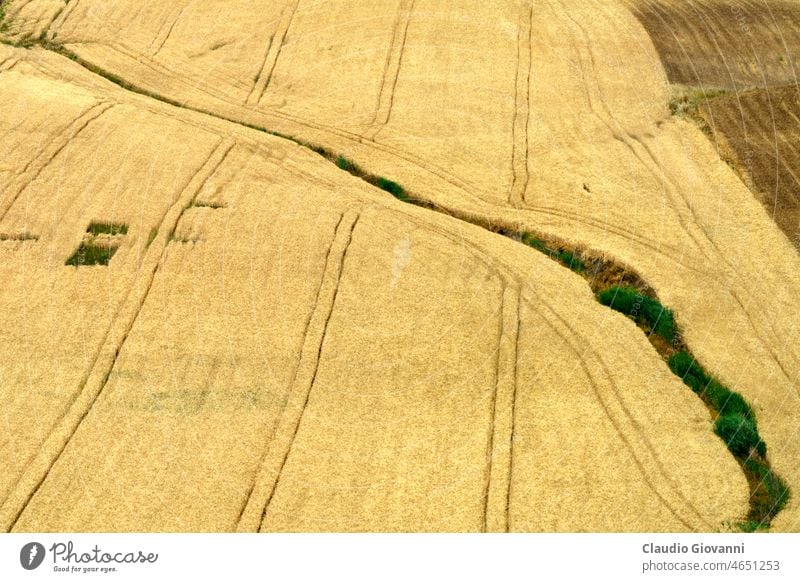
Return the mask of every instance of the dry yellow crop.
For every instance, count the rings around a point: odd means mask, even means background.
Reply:
[[[81,0],[57,12],[50,3],[10,3],[9,40],[41,46],[0,50],[3,140],[0,232],[32,232],[39,240],[0,242],[8,273],[1,297],[2,349],[13,363],[0,384],[6,428],[0,432],[1,524],[15,530],[567,531],[718,530],[746,516],[748,489],[741,470],[715,435],[703,404],[674,376],[633,323],[597,304],[584,280],[523,245],[442,214],[401,204],[302,147],[244,126],[264,127],[351,157],[366,170],[399,181],[414,195],[466,219],[540,232],[636,269],[675,312],[689,346],[705,367],[753,403],[773,466],[792,488],[800,486],[796,337],[799,321],[800,265],[796,252],[703,134],[691,123],[668,115],[669,86],[653,42],[625,2],[488,2],[396,1],[376,15],[368,2],[353,0],[335,11],[327,3],[141,2],[115,2]],[[108,267],[64,266],[94,219],[130,225]],[[799,505],[794,499],[773,523],[782,530],[800,529]]]

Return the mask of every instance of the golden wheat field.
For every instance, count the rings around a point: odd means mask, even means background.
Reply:
[[[735,149],[736,109],[713,127],[670,110],[676,85],[737,92],[760,84],[784,86],[795,64],[800,20],[792,2],[769,0],[771,20],[752,2],[697,2],[705,27],[676,0],[389,0],[302,1],[11,0],[4,3],[0,51],[0,355],[0,526],[4,531],[425,532],[800,531],[800,350],[800,258],[762,194],[770,183],[766,170],[752,178],[719,152]],[[719,39],[727,18],[750,18],[758,59],[783,57],[762,67]],[[768,167],[768,136],[760,136],[758,167]],[[738,70],[726,84],[718,56]],[[799,119],[786,114],[787,137]],[[630,288],[632,308],[617,302]],[[763,99],[747,106],[763,115]]]

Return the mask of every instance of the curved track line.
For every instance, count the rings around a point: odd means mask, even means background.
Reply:
[[[299,362],[294,374],[287,400],[274,433],[270,441],[236,527],[239,532],[260,531],[266,521],[269,505],[278,486],[283,468],[288,459],[314,384],[321,359],[328,326],[335,304],[343,271],[345,259],[360,215],[357,211],[350,210],[339,221],[328,254],[321,283],[305,336]]]
[[[539,309],[531,305],[528,306],[539,314],[550,329],[562,339],[564,343],[575,355],[585,375],[600,406],[624,445],[647,486],[678,521],[690,530],[694,530],[691,524],[667,498],[653,481],[641,455],[641,448],[635,446],[624,429],[626,425],[632,428],[632,432],[645,446],[645,457],[650,457],[655,464],[660,478],[670,484],[671,490],[683,498],[681,491],[673,484],[671,478],[655,455],[652,446],[640,429],[637,422],[632,417],[619,396],[616,386],[603,361],[587,342],[590,355],[600,363],[616,404],[621,409],[625,419],[621,421],[611,411],[609,402],[598,385],[584,356],[578,347],[573,344],[571,338],[576,335],[574,331],[552,307],[543,301],[544,308],[568,331],[562,332],[556,323],[552,321]],[[700,518],[702,522],[706,523],[695,507],[684,498],[688,508]]]
[[[176,16],[172,20],[170,25],[166,28],[166,32],[162,35],[159,30],[159,38],[154,39],[154,44],[158,44],[152,56],[154,57],[158,55],[171,35],[178,21],[182,15],[187,5],[184,5],[179,8],[174,9],[173,13],[177,12]]]
[[[0,221],[3,220],[14,204],[25,191],[70,143],[93,122],[98,119],[115,105],[101,101],[91,106],[66,127],[61,133],[68,133],[63,140],[54,143],[50,142],[26,164],[19,176],[16,190],[0,208]],[[37,164],[29,175],[25,175],[34,164]]]

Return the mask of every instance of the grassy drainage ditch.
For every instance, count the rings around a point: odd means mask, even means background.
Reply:
[[[755,412],[742,396],[726,387],[702,368],[683,341],[672,310],[662,305],[653,290],[637,275],[609,261],[590,257],[584,257],[562,245],[550,243],[524,232],[519,240],[571,269],[586,279],[600,303],[629,317],[644,331],[654,348],[668,364],[670,370],[700,398],[709,410],[716,435],[723,441],[740,466],[747,479],[750,491],[749,510],[746,520],[738,524],[742,531],[750,532],[769,528],[771,521],[785,505],[789,497],[788,487],[771,469],[767,456],[767,445],[759,434]]]

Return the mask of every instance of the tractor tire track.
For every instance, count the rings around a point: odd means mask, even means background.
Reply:
[[[218,169],[234,146],[233,140],[221,140],[172,206],[159,227],[159,234],[147,250],[141,264],[138,275],[114,317],[92,364],[73,401],[69,403],[63,416],[51,430],[40,450],[27,466],[0,507],[0,529],[11,531],[57,462],[104,389],[121,350],[141,311],[173,234],[185,211],[209,179]]]
[[[249,105],[257,105],[261,100],[270,82],[289,30],[300,3],[300,0],[294,0],[289,9],[286,8],[282,11],[278,27],[274,35],[270,40],[269,47],[260,73],[246,102]]]
[[[63,139],[49,143],[27,163],[15,181],[16,185],[11,187],[8,191],[13,192],[0,207],[0,221],[2,221],[14,204],[27,189],[71,142],[79,135],[93,122],[97,120],[115,105],[101,101],[91,106],[79,116],[62,131]]]
[[[590,111],[611,133],[613,137],[627,147],[645,170],[657,181],[663,184],[666,192],[670,195],[672,206],[675,210],[675,215],[682,229],[693,242],[696,250],[708,260],[712,259],[706,246],[694,232],[692,225],[698,225],[696,216],[693,209],[679,191],[676,191],[674,184],[668,182],[662,167],[654,159],[655,169],[638,153],[632,141],[644,147],[644,144],[631,135],[614,115],[604,98],[602,89],[595,80],[602,77],[596,74],[591,76],[587,74],[587,68],[596,73],[597,66],[592,46],[591,38],[583,26],[572,16],[562,0],[558,0],[560,11],[578,32],[578,34],[568,32],[574,39],[573,43],[580,66],[582,85]],[[690,214],[692,222],[687,222],[682,213],[678,209],[682,205]],[[581,48],[588,53],[589,61],[586,65]],[[601,110],[597,107],[593,93],[596,93]],[[684,204],[678,204],[679,198]]]
[[[516,387],[516,373],[519,318],[519,289],[506,285],[503,292],[499,321],[499,334],[496,365],[496,379],[491,406],[487,459],[488,464],[486,478],[483,532],[508,532],[509,491],[511,480],[511,465]]]
[[[391,116],[395,91],[403,58],[408,29],[414,7],[415,0],[401,0],[398,9],[393,28],[392,42],[388,51],[381,82],[381,87],[374,115],[370,127],[365,133],[373,141],[379,132],[387,125]]]
[[[163,48],[185,10],[186,5],[184,5],[179,8],[173,9],[173,13],[177,12],[176,16],[172,18],[170,24],[163,34],[159,30],[159,34],[154,41],[153,45],[157,45],[151,56],[156,57]]]
[[[333,229],[333,236],[325,257],[323,271],[318,285],[316,290],[314,299],[303,327],[303,332],[302,336],[304,344],[308,339],[309,329],[314,313],[319,302],[320,294],[324,283],[332,249],[344,215],[340,215]],[[245,496],[244,501],[240,509],[235,527],[238,528],[242,520],[245,511],[248,506],[256,484],[258,475],[256,475]],[[259,470],[264,465],[269,447],[269,443],[274,435],[274,431],[269,437],[263,453],[259,461],[258,466]],[[288,385],[291,388],[295,383],[301,363],[299,359],[295,367]],[[280,412],[279,418],[283,417],[288,403],[288,398]]]
[[[50,41],[54,40],[58,33],[60,28],[75,9],[79,1],[80,0],[64,0],[64,5],[55,15],[52,20],[43,31],[42,36]]]
[[[517,55],[517,67],[515,75],[515,108],[512,126],[512,182],[509,194],[508,201],[512,206],[520,206],[524,201],[529,178],[528,167],[529,159],[528,127],[530,112],[530,79],[532,67],[532,44],[531,39],[533,20],[533,5],[530,9],[521,11],[518,28]]]
[[[491,192],[467,183],[440,166],[426,161],[406,151],[378,142],[373,141],[358,134],[317,122],[313,122],[291,114],[275,110],[263,111],[256,109],[254,105],[244,109],[242,104],[214,91],[192,79],[149,58],[120,43],[103,42],[98,44],[131,60],[133,65],[141,65],[158,74],[164,75],[180,84],[190,92],[200,92],[214,100],[237,109],[243,109],[242,114],[258,114],[295,124],[313,131],[323,132],[354,143],[364,145],[383,153],[407,162],[457,188],[465,199],[485,204],[494,197]],[[140,88],[132,84],[127,89],[134,92],[146,95],[171,105],[191,110],[243,126],[242,121],[168,97],[157,95],[148,89]],[[89,70],[101,68],[73,53],[77,63]],[[65,42],[67,46],[80,43]],[[476,196],[473,192],[483,196]]]
[[[314,384],[321,359],[328,325],[334,309],[342,276],[345,259],[360,215],[357,211],[352,210],[347,212],[339,222],[327,257],[322,280],[306,333],[299,361],[288,397],[274,434],[270,441],[255,480],[235,529],[240,532],[260,531],[265,523],[270,503],[278,486],[283,469],[291,453]]]
[[[689,270],[698,272],[703,271],[702,267],[689,265],[668,254],[664,249],[631,230],[613,226],[599,220],[583,217],[577,213],[531,206],[525,209],[530,211],[570,219],[579,218],[591,226],[595,226],[605,232],[614,232],[663,256]],[[376,143],[375,149],[404,160],[427,172],[441,179],[457,189],[468,200],[472,200],[481,205],[487,205],[486,201],[469,193],[469,186],[456,179],[451,180],[447,172],[441,172],[433,165],[423,163],[412,156],[399,152]],[[274,114],[277,116],[311,129],[330,130],[325,126],[303,121],[288,115]],[[189,86],[189,81],[176,74],[172,71],[151,61],[146,65],[158,73],[158,69]],[[177,104],[191,110],[233,123],[242,124],[235,120],[201,109],[185,105]],[[330,132],[346,139],[355,139],[362,143],[365,141],[351,133],[335,130]],[[238,107],[239,105],[221,98],[207,90],[203,89],[204,93],[214,98]],[[112,50],[126,54],[123,48],[118,46],[108,46]],[[176,105],[165,98],[158,98],[167,103]],[[87,64],[79,59],[78,63],[87,68]],[[128,58],[137,58],[128,53]],[[135,92],[144,92],[131,88]]]
[[[694,506],[683,495],[679,488],[675,486],[669,473],[665,471],[650,442],[642,432],[637,421],[633,419],[621,398],[611,375],[604,362],[587,342],[588,353],[599,363],[612,394],[614,402],[622,412],[624,419],[620,419],[611,411],[611,404],[592,373],[592,367],[587,362],[585,356],[572,340],[576,335],[574,331],[556,311],[544,301],[537,307],[529,304],[529,307],[540,314],[546,324],[574,354],[582,369],[603,412],[615,430],[641,475],[645,484],[676,519],[689,530],[695,530],[690,521],[670,502],[651,476],[651,472],[646,465],[647,456],[656,465],[655,469],[662,482],[670,484],[670,489],[682,499],[691,512],[695,514],[707,528],[710,526]],[[631,440],[631,433],[642,443],[645,447],[637,447]],[[626,427],[634,429],[626,432]],[[559,328],[563,326],[566,331]],[[550,318],[545,313],[549,312]],[[544,311],[540,308],[544,305]]]

